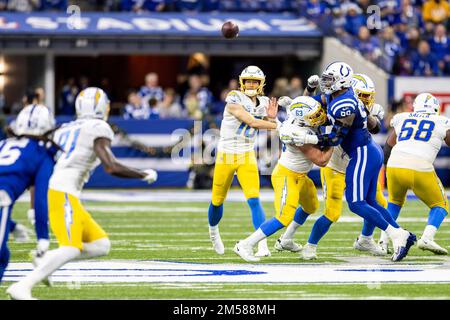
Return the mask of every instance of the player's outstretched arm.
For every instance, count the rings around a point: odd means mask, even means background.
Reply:
[[[151,183],[156,180],[156,175],[154,179],[148,176],[153,175],[153,173],[129,167],[122,164],[117,160],[112,152],[111,147],[111,140],[106,138],[97,138],[94,142],[94,150],[96,154],[100,159],[105,171],[110,174],[114,176],[125,178],[132,178],[143,179]]]
[[[243,106],[236,104],[232,104],[230,103],[226,105],[226,109],[234,116],[239,120],[245,123],[251,127],[257,129],[277,129],[277,123],[259,119],[257,119],[244,109]]]
[[[446,132],[446,136],[444,140],[448,147],[449,145],[450,147],[450,130],[447,130]]]
[[[392,149],[395,146],[397,138],[395,130],[392,130],[392,131],[389,135],[383,148],[384,154],[384,164],[386,165],[390,156]],[[449,136],[448,133],[447,131],[447,136]]]
[[[306,157],[315,164],[320,167],[325,167],[328,163],[332,155],[333,149],[332,147],[325,148],[324,150],[320,150],[320,149],[312,145],[305,145],[299,147]]]

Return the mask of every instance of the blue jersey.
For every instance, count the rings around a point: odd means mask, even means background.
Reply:
[[[340,144],[345,152],[350,155],[354,153],[358,147],[366,145],[371,141],[371,136],[367,127],[367,119],[368,115],[363,104],[360,101],[355,94],[352,88],[349,88],[345,93],[337,97],[333,98],[329,95],[325,95],[327,107],[327,116],[333,126],[332,132],[323,135],[319,138],[324,146],[335,146]],[[339,120],[352,115],[356,115],[350,127],[344,127]],[[318,101],[322,103],[320,96],[313,97]]]
[[[47,212],[47,197],[48,183],[53,170],[55,150],[46,148],[44,143],[33,139],[23,138],[10,138],[0,141],[0,189],[6,191],[13,202],[28,188],[33,185],[35,186],[35,205],[36,215],[38,212]]]

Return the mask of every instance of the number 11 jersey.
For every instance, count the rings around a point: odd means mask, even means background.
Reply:
[[[413,112],[404,112],[394,116],[391,121],[391,125],[394,129],[397,136],[397,140],[396,144],[393,148],[387,166],[391,167],[412,169],[418,171],[434,171],[433,163],[442,145],[443,140],[445,139],[447,130],[450,130],[450,120],[444,116]]]

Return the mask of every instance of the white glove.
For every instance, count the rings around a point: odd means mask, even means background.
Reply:
[[[379,104],[374,104],[371,109],[370,114],[371,115],[376,117],[381,121],[384,117],[385,111],[384,113],[384,108]]]
[[[307,81],[307,85],[311,88],[315,88],[314,89],[319,85],[319,79],[320,79],[318,75],[313,75],[309,77]]]
[[[144,170],[144,173],[146,173],[146,176],[143,178],[142,179],[150,184],[156,181],[158,176],[157,172],[155,170],[151,169],[146,169],[148,170]]]
[[[306,128],[298,128],[301,130],[296,130],[292,132],[292,136],[293,142],[296,146],[302,146],[305,144],[317,144],[318,142],[318,138],[316,134],[315,134],[310,130]]]
[[[286,108],[292,103],[292,99],[290,97],[286,96],[283,96],[279,98],[277,102],[278,105],[284,107],[282,108]]]

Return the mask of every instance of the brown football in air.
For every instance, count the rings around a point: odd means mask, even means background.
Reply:
[[[230,39],[237,37],[239,32],[239,28],[238,25],[231,21],[228,21],[224,23],[222,27],[222,33],[225,38]]]

